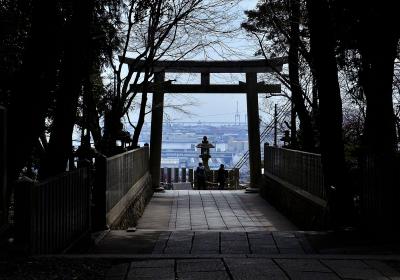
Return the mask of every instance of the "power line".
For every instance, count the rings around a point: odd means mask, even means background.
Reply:
[[[260,137],[260,142],[266,141],[265,140],[274,127],[275,120],[273,119],[267,126],[261,134]],[[249,150],[246,151],[246,152],[239,160],[234,166],[233,168],[238,168],[238,169],[242,168],[244,164],[248,161],[249,157]],[[283,120],[285,116],[285,111],[289,110],[290,103],[288,100],[277,115],[277,119],[276,117],[277,122]]]

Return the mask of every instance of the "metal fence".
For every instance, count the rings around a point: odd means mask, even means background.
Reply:
[[[325,200],[326,200],[326,194],[324,186],[321,158],[320,154],[316,154],[299,151],[273,147],[265,145],[264,152],[264,170],[304,190]]]
[[[61,251],[90,231],[90,183],[89,172],[87,168],[81,168],[76,170],[59,175],[40,183],[35,182],[27,179],[18,183],[15,190],[16,200],[16,211],[15,215],[17,232],[17,238],[24,247],[25,251],[32,254],[56,253]]]

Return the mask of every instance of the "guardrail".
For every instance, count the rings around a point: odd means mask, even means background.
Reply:
[[[65,249],[80,238],[89,233],[90,229],[90,175],[87,168],[81,168],[76,170],[58,175],[40,183],[27,179],[18,183],[15,189],[16,201],[16,211],[15,216],[17,239],[23,246],[26,252],[32,254],[57,253]]]
[[[278,177],[320,198],[326,200],[326,195],[322,170],[321,156],[319,154],[309,153],[305,152],[274,147],[265,144],[264,153],[264,172],[268,172],[273,175]]]

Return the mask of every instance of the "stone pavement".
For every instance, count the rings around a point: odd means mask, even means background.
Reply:
[[[300,232],[270,232],[264,231],[242,232],[237,232],[225,231],[221,232],[209,231],[149,231],[139,230],[135,232],[115,231],[110,232],[90,253],[103,254],[182,254],[190,255],[211,254],[304,254],[315,253],[308,242],[304,233]]]
[[[205,279],[209,280],[218,279],[352,279],[383,279],[400,280],[400,256],[392,253],[390,247],[379,247],[376,252],[362,240],[353,248],[341,248],[340,234],[334,233],[303,232],[299,230],[271,206],[256,194],[246,194],[242,191],[198,191],[176,190],[155,194],[139,221],[135,232],[119,231],[111,231],[85,256],[80,257],[109,259],[113,263],[106,276],[106,280],[159,279]],[[364,255],[343,255],[342,252],[351,253],[352,249],[356,253],[361,251]],[[337,251],[328,246],[336,242]],[[358,240],[357,235],[353,235],[353,240]],[[382,256],[378,254],[391,254]],[[347,237],[348,233],[342,233]]]
[[[229,280],[280,279],[292,280],[313,279],[337,280],[344,279],[379,280],[400,280],[400,274],[398,270],[400,259],[390,260],[384,257],[369,258],[364,256],[350,258],[346,256],[310,256],[306,258],[288,255],[284,257],[275,256],[265,257],[228,256],[217,258],[208,257],[202,258],[184,258],[180,257],[160,258],[148,258],[144,259],[136,258],[114,264],[106,276],[106,280],[131,280],[135,279],[142,280],[148,279],[171,280],[198,280],[203,279],[210,280],[225,279]]]
[[[293,224],[257,194],[250,194],[243,191],[214,191],[176,190],[174,191],[166,191],[162,193],[155,193],[144,213],[137,226],[138,229],[167,230],[192,230],[197,231],[211,230],[222,231],[226,230],[231,231],[255,231],[298,230]]]
[[[131,232],[112,230],[90,253],[113,254],[139,254],[143,253],[164,254],[178,253],[185,254],[220,254],[233,253],[237,254],[260,253],[308,253],[312,252],[302,233],[294,231],[298,229],[257,194],[247,194],[242,191],[200,191],[176,190],[155,194],[138,223],[136,232]]]

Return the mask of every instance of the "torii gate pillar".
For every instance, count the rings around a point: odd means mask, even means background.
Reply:
[[[246,95],[247,103],[247,112],[248,132],[249,154],[250,180],[250,189],[247,191],[252,191],[258,188],[260,182],[259,181],[261,177],[261,161],[260,138],[259,117],[259,113],[257,83],[257,72],[250,72],[246,74],[246,79],[247,91]]]
[[[165,72],[156,72],[154,75],[155,88],[152,99],[152,113],[151,124],[150,147],[150,158],[149,162],[150,166],[150,172],[152,179],[152,185],[154,190],[159,190],[160,184],[160,173],[161,159],[162,137],[163,116],[164,100],[164,96],[163,85],[165,77]]]

